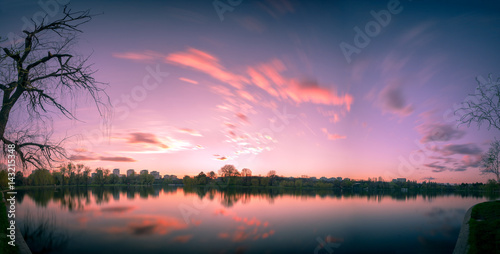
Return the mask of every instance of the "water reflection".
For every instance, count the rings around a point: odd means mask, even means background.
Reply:
[[[485,196],[481,193],[391,192],[344,192],[329,190],[264,188],[225,188],[227,189],[131,186],[127,187],[56,188],[18,191],[19,212],[29,246],[40,249],[47,253],[103,253],[111,251],[125,253],[161,253],[166,249],[173,253],[266,253],[299,253],[310,252],[326,253],[330,250],[340,253],[395,253],[410,249],[409,253],[439,253],[452,251],[466,210],[471,205],[496,196]],[[28,227],[34,228],[46,222],[46,218],[33,216],[33,214],[51,215],[51,223],[60,231],[52,233],[48,229],[45,237],[37,239]],[[47,234],[56,239],[52,247],[43,247],[40,243],[47,240]]]

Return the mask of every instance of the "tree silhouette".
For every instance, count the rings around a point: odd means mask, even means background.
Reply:
[[[219,171],[219,175],[223,177],[230,177],[239,175],[239,173],[237,169],[236,169],[234,165],[228,165],[230,164],[223,166]]]
[[[482,159],[483,169],[481,169],[482,174],[490,173],[494,174],[496,177],[498,183],[500,183],[500,141],[498,140],[494,140],[490,145],[490,147],[487,153],[483,155]]]
[[[107,118],[109,107],[109,99],[103,88],[104,84],[95,80],[93,76],[94,72],[88,62],[88,58],[73,54],[72,49],[76,43],[77,34],[82,32],[79,27],[93,19],[88,10],[73,12],[65,6],[61,18],[49,23],[46,15],[40,23],[32,20],[33,26],[29,29],[23,31],[23,40],[15,40],[11,46],[0,46],[0,85],[2,100],[2,105],[0,111],[0,139],[3,144],[3,154],[7,152],[7,144],[14,144],[17,157],[25,168],[29,165],[39,169],[51,165],[51,163],[67,157],[62,144],[65,139],[55,142],[51,138],[52,129],[51,124],[53,114],[58,114],[70,119],[77,119],[72,111],[73,100],[81,93],[90,96],[96,105],[101,117]],[[11,119],[14,111],[20,119]]]
[[[244,177],[248,177],[252,176],[252,171],[250,169],[246,168],[244,168],[243,170],[242,168],[241,175]]]
[[[475,94],[471,94],[472,99],[462,102],[462,107],[455,111],[455,114],[460,115],[459,124],[467,124],[468,127],[473,122],[477,122],[479,127],[485,122],[488,126],[489,130],[492,126],[499,130],[500,130],[500,78],[493,80],[492,76],[489,74],[487,82],[482,82],[477,78],[478,86],[476,89]]]

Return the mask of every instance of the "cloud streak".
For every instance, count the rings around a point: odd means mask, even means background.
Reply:
[[[127,142],[130,143],[134,144],[141,143],[155,145],[165,149],[169,148],[168,146],[159,141],[155,134],[149,133],[136,132],[134,133],[130,133]]]
[[[329,133],[327,129],[325,128],[321,128],[322,132],[326,134],[329,141],[330,140],[335,140],[342,139],[346,139],[346,136],[337,134],[333,134]]]
[[[187,52],[178,52],[170,54],[164,58],[166,62],[171,63],[190,68],[200,71],[216,79],[231,85],[232,86],[239,89],[243,88],[244,84],[249,82],[246,78],[242,76],[234,74],[228,71],[219,63],[219,59],[212,55],[203,51],[192,48],[188,48]]]

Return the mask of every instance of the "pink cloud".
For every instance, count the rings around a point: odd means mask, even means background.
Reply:
[[[269,82],[263,75],[258,72],[253,68],[249,67],[247,71],[248,75],[250,75],[252,82],[259,87],[265,91],[273,96],[277,97],[279,96],[276,90],[273,88],[272,87]]]
[[[246,123],[249,123],[249,121],[248,117],[244,114],[240,112],[236,113],[236,116],[241,120]]]
[[[76,161],[84,161],[97,160],[97,158],[95,157],[83,155],[71,155],[69,158],[69,160]]]
[[[244,85],[244,83],[248,83],[248,81],[245,77],[232,73],[228,71],[220,64],[218,59],[208,53],[192,48],[188,48],[187,52],[180,52],[169,54],[165,59],[167,62],[176,64],[194,69],[205,73],[220,81],[227,83],[236,88],[241,89]]]
[[[180,127],[179,132],[188,134],[192,136],[196,136],[201,137],[202,135],[197,131],[193,129],[185,128],[181,128]]]
[[[325,128],[321,128],[322,132],[326,134],[328,139],[331,140],[346,139],[346,136],[341,135],[337,134],[333,134],[329,133],[327,129]]]
[[[143,52],[133,52],[113,53],[112,55],[113,57],[118,58],[131,60],[140,61],[150,61],[164,57],[163,56],[163,55],[157,52],[147,50]]]
[[[128,157],[116,156],[110,157],[106,157],[102,156],[98,158],[102,161],[106,161],[121,162],[136,162],[136,160],[132,158]]]
[[[156,136],[157,135],[155,135],[151,133],[143,133],[138,132],[134,133],[130,133],[129,135],[130,135],[127,141],[129,143],[144,143],[149,144],[156,145],[162,148],[168,148],[168,146],[160,142]]]
[[[179,77],[179,80],[189,83],[194,84],[198,84],[198,83],[197,81],[182,77]]]
[[[258,65],[256,68],[250,67],[246,71],[250,75],[252,83],[259,87],[274,97],[285,99],[290,99],[298,103],[309,102],[317,104],[334,105],[344,105],[348,111],[349,111],[354,99],[351,94],[340,95],[329,89],[322,87],[314,80],[304,81],[299,81],[296,79],[289,79],[282,76],[281,72],[285,71],[286,67],[283,62],[277,59],[270,60],[270,62]]]
[[[237,92],[239,96],[247,100],[252,102],[256,102],[256,100],[253,96],[253,95],[248,92],[244,90],[238,90],[238,92]]]
[[[136,162],[136,160],[132,158],[128,157],[116,156],[97,156],[79,155],[71,155],[69,158],[70,160],[75,161],[92,161],[97,160],[104,161],[123,162]]]

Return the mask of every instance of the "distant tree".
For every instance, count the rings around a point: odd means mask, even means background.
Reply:
[[[77,164],[76,167],[76,182],[77,186],[79,186],[81,182],[82,178],[82,172],[84,168],[84,165],[82,164]]]
[[[242,168],[241,175],[241,176],[246,177],[251,177],[252,175],[252,171],[250,169],[246,168],[244,168],[243,170]]]
[[[494,192],[499,190],[500,188],[500,183],[499,183],[496,181],[492,179],[489,179],[487,182],[487,183],[484,187],[485,190],[489,192]]]
[[[8,186],[8,174],[7,170],[2,170],[4,169],[0,170],[0,187],[5,188],[9,187]]]
[[[217,178],[217,174],[213,171],[211,171],[208,173],[208,177],[213,180]]]
[[[90,167],[84,167],[83,171],[83,175],[82,177],[86,187],[88,184],[89,179],[91,170]]]
[[[24,175],[22,171],[17,171],[15,177],[15,185],[17,186],[21,186],[25,184],[25,179]]]
[[[276,185],[276,171],[274,170],[270,170],[267,175],[269,179],[269,185],[274,186]]]
[[[267,177],[262,177],[260,180],[260,184],[261,186],[265,186],[269,185],[270,179]]]
[[[153,184],[155,179],[153,175],[149,174],[144,174],[146,175],[146,179],[145,183],[148,185],[152,185]]]
[[[37,169],[32,172],[28,178],[28,183],[29,181],[30,185],[39,186],[46,185],[50,185],[54,183],[53,178],[50,172],[46,169]]]
[[[476,79],[478,85],[475,91],[475,94],[471,94],[472,99],[463,101],[460,109],[455,111],[455,114],[460,116],[459,123],[469,126],[473,122],[477,123],[479,127],[485,122],[488,126],[489,130],[492,126],[500,131],[500,77],[495,80],[489,74],[487,82],[482,82],[478,79]]]
[[[207,182],[207,177],[203,172],[203,171],[199,173],[195,178],[196,181],[195,181],[197,185],[205,185]]]
[[[302,188],[302,179],[296,179],[294,185],[295,183],[295,187],[298,188]]]
[[[493,173],[496,177],[497,182],[500,183],[500,141],[498,140],[494,140],[490,145],[490,147],[487,153],[483,155],[482,160],[482,167],[481,172],[484,174]]]
[[[194,179],[187,175],[183,178],[182,182],[185,186],[189,186],[194,185]]]
[[[259,186],[259,179],[257,178],[252,178],[251,181],[251,185],[256,187]]]
[[[270,170],[267,174],[267,176],[271,178],[276,176],[276,171],[274,170]]]
[[[96,174],[94,178],[93,179],[93,183],[97,185],[104,185],[104,180],[103,169],[101,168],[96,168],[95,171]]]
[[[81,25],[90,21],[92,17],[88,11],[82,11],[74,12],[64,6],[62,18],[48,22],[48,14],[39,21],[32,20],[32,25],[27,29],[22,31],[22,35],[7,43],[4,38],[0,38],[0,93],[3,99],[0,110],[0,142],[4,144],[16,144],[15,149],[18,158],[24,167],[31,166],[38,168],[50,167],[52,162],[67,158],[65,150],[62,145],[63,140],[53,142],[51,136],[52,130],[51,123],[52,117],[55,113],[70,119],[76,119],[71,107],[71,98],[76,98],[79,93],[89,95],[97,106],[101,116],[105,116],[109,108],[109,99],[104,90],[104,84],[96,81],[93,76],[95,71],[91,69],[92,65],[87,62],[88,58],[72,53]],[[13,119],[11,114],[14,109],[19,109],[15,112],[19,119]],[[2,147],[3,154],[7,153],[6,146]]]
[[[53,171],[51,175],[54,182],[54,184],[58,185],[62,185],[62,173],[59,171]],[[30,185],[32,184],[30,183],[29,183]]]
[[[239,175],[239,173],[237,169],[236,169],[234,165],[228,165],[230,164],[223,166],[219,171],[219,175],[223,177],[230,177],[234,176]]]

